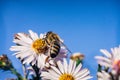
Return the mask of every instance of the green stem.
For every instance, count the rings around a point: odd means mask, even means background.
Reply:
[[[78,59],[77,61],[76,59],[76,66],[77,66],[81,63],[82,65],[82,60]]]
[[[11,69],[10,67],[10,71],[15,75],[16,75],[18,80],[24,80],[24,79],[21,75],[21,74],[16,71],[16,68],[15,70],[13,66]]]

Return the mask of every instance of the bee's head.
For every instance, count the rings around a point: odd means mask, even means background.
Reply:
[[[46,34],[47,37],[49,35],[52,34],[54,33],[52,31],[48,31]]]
[[[52,31],[48,31],[47,34],[49,34],[54,33]]]

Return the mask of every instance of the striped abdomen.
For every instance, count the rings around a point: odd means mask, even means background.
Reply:
[[[49,46],[51,46],[50,49],[50,54],[51,58],[55,58],[59,53],[60,49],[60,43],[57,41],[53,41],[51,45]]]

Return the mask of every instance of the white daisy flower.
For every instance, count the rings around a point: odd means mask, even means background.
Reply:
[[[53,65],[51,70],[50,68],[48,71],[43,71],[41,74],[42,79],[45,80],[87,80],[91,78],[93,78],[89,75],[90,73],[88,69],[81,69],[82,65],[83,64],[79,64],[76,68],[76,62],[72,60],[71,59],[69,64],[67,64],[67,60],[65,58],[63,61],[63,65],[61,61],[58,61],[57,63],[58,67],[55,67]]]
[[[120,70],[120,45],[119,47],[111,48],[111,53],[104,49],[99,50],[106,56],[97,56],[94,58],[98,59],[98,64],[102,65],[103,66],[111,68],[116,70]]]
[[[13,55],[16,55],[16,57],[21,59],[22,61],[23,59],[23,64],[28,63],[26,64],[30,64],[30,62],[33,66],[36,62],[39,62],[39,58],[40,60],[42,57],[42,60],[44,63],[45,59],[46,55],[44,54],[47,54],[47,49],[48,49],[47,45],[43,39],[44,35],[45,34],[41,34],[40,37],[39,37],[37,33],[36,33],[31,30],[29,30],[29,34],[19,33],[18,32],[14,40],[12,41],[17,44],[19,44],[15,46],[11,46],[10,50],[12,51],[16,51],[17,52]],[[42,65],[44,64],[42,62],[42,64],[39,63],[39,64],[36,65],[43,67]]]
[[[97,72],[97,74],[98,80],[112,80],[110,74],[104,71],[100,71],[102,72]]]

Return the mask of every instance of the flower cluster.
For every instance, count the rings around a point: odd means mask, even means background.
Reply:
[[[90,74],[90,71],[87,69],[82,69],[82,63],[81,63],[84,57],[84,55],[79,53],[74,53],[76,54],[71,55],[70,59],[67,54],[71,52],[70,51],[65,45],[62,39],[56,34],[50,31],[46,33],[42,34],[39,35],[31,30],[29,30],[29,33],[19,33],[15,34],[13,41],[16,45],[10,47],[10,50],[16,52],[12,55],[14,55],[20,60],[23,65],[24,69],[25,77],[24,79],[28,79],[28,76],[32,75],[33,80],[88,80],[92,78],[89,74]],[[67,59],[68,57],[69,59],[69,60]]]
[[[111,53],[104,49],[99,50],[105,55],[103,56],[97,56],[95,57],[98,61],[99,66],[98,69],[99,67],[98,71],[97,76],[98,74],[98,80],[120,80],[120,45],[119,47],[111,48]]]
[[[15,44],[15,45],[10,47],[10,50],[15,52],[13,55],[21,61],[23,69],[24,75],[24,77],[18,72],[17,71],[12,64],[11,60],[5,54],[1,55],[0,56],[0,70],[9,71],[13,74],[16,75],[17,79],[18,80],[88,80],[92,78],[91,74],[90,76],[90,71],[86,68],[82,68],[83,63],[84,55],[78,52],[76,53],[72,53],[67,47],[64,43],[64,42],[60,37],[60,36],[55,33],[54,33],[51,31],[48,32],[43,34],[42,33],[39,35],[31,30],[29,30],[29,33],[18,33],[14,35],[13,41]],[[119,47],[111,48],[111,52],[107,51],[108,50],[102,49],[99,51],[103,53],[103,56],[95,56],[95,59],[97,59],[98,65],[97,80],[120,80],[120,45]],[[8,78],[7,80],[17,80],[13,78],[12,78]],[[70,54],[70,56],[67,55]]]
[[[18,80],[60,80],[88,80],[92,78],[92,76],[90,76],[90,71],[86,68],[82,68],[82,66],[83,60],[85,56],[82,54],[78,52],[76,53],[72,53],[67,47],[64,43],[64,42],[57,34],[50,31],[46,33],[42,34],[42,33],[39,35],[31,30],[29,30],[29,33],[18,33],[14,35],[13,41],[15,44],[15,45],[10,47],[10,50],[16,52],[12,55],[15,55],[21,62],[23,67],[24,77],[19,74],[19,72],[17,72],[9,58],[5,54],[1,55],[0,56],[0,70],[9,71],[15,75],[16,75]],[[111,52],[108,51],[104,49],[99,50],[105,55],[101,56],[95,56],[96,60],[97,58],[98,66],[97,79],[100,80],[120,80],[120,45],[119,47],[111,48]],[[12,78],[11,78],[13,80],[17,80]],[[70,56],[67,55],[70,54]]]

